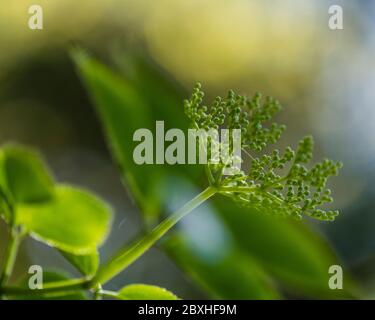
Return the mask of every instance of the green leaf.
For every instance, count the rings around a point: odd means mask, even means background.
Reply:
[[[302,222],[273,217],[257,213],[253,209],[239,207],[228,202],[222,198],[217,198],[215,202],[218,214],[222,217],[226,226],[230,229],[239,247],[252,257],[268,272],[285,287],[294,292],[302,293],[312,297],[351,297],[346,290],[330,290],[328,283],[330,275],[327,271],[331,265],[340,264],[332,249],[324,239]],[[345,289],[350,290],[351,284],[349,276],[345,275],[345,280],[347,285]]]
[[[177,296],[165,289],[157,286],[140,284],[133,284],[123,287],[118,293],[117,298],[123,300],[178,300]]]
[[[12,200],[18,203],[26,203],[37,202],[47,200],[52,196],[54,183],[52,178],[44,162],[36,152],[27,148],[14,145],[8,145],[1,149],[1,158],[2,172],[1,187],[8,192],[12,196]]]
[[[148,114],[148,110],[141,96],[134,89],[131,84],[112,72],[104,66],[80,51],[75,51],[73,55],[80,74],[91,96],[104,127],[111,150],[122,171],[123,176],[130,187],[133,195],[144,213],[146,211],[148,216],[153,216],[159,211],[160,203],[159,199],[157,195],[161,166],[151,165],[137,165],[133,159],[133,150],[137,143],[133,141],[133,135],[136,130],[140,128],[152,128],[153,126]]]
[[[179,128],[183,130],[187,130],[189,126],[189,122],[184,113],[183,104],[183,99],[187,97],[187,92],[174,81],[173,83],[159,67],[152,64],[149,59],[138,54],[121,52],[113,58],[121,70],[123,75],[126,80],[132,83],[132,85],[137,92],[148,92],[141,97],[147,102],[149,108],[149,112],[153,120],[165,120],[166,127]],[[194,171],[194,166],[187,166],[183,168],[190,171]]]
[[[123,78],[113,72],[81,51],[76,50],[73,54],[79,72],[92,99],[105,130],[112,154],[122,170],[122,174],[126,183],[139,206],[148,224],[152,224],[165,209],[168,203],[168,195],[170,190],[165,182],[166,178],[171,175],[177,176],[181,175],[197,177],[193,172],[202,172],[193,166],[185,165],[173,166],[153,164],[145,165],[136,165],[133,158],[133,151],[138,143],[133,141],[133,134],[137,129],[146,128],[155,131],[155,120],[165,120],[165,132],[171,127],[187,128],[187,122],[183,114],[182,98],[170,87],[166,81],[141,63],[134,65],[136,76]]]
[[[181,235],[171,237],[167,242],[165,247],[169,255],[176,261],[178,265],[197,281],[201,286],[215,298],[220,299],[278,299],[280,297],[271,279],[255,261],[234,248],[219,259],[212,260],[201,256],[196,249],[188,243],[190,242]]]
[[[95,250],[95,251],[85,255],[76,255],[68,252],[60,251],[63,256],[73,265],[77,268],[77,270],[83,274],[84,275],[91,276],[95,274],[98,269],[99,265],[99,254],[97,250]]]
[[[9,296],[9,298],[16,300],[85,300],[86,298],[84,291],[71,292],[59,293],[43,293],[45,294],[38,293],[36,288],[33,293],[33,295],[23,295]],[[69,277],[59,272],[47,271],[43,271],[43,284],[61,281],[70,279]],[[22,279],[18,284],[21,287],[28,288],[28,284],[31,274]]]
[[[0,150],[0,214],[8,223],[12,218],[14,203],[20,202],[29,203],[48,200],[52,196],[54,187],[53,180],[46,166],[43,161],[37,153],[31,149],[15,145],[7,145]]]
[[[110,209],[104,202],[86,191],[68,186],[60,185],[55,188],[55,193],[53,197],[50,201],[36,204],[23,204],[16,207],[16,222],[24,226],[35,238],[64,251],[79,255],[92,253],[105,239],[110,227]]]

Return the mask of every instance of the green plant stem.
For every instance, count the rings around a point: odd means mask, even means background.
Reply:
[[[211,185],[181,208],[163,221],[140,240],[129,246],[127,246],[119,251],[119,253],[100,269],[97,275],[92,280],[94,286],[98,283],[103,284],[111,279],[127,267],[142,255],[164,235],[169,230],[182,218],[216,193],[217,189],[212,186]]]
[[[10,232],[10,236],[9,240],[5,254],[3,268],[0,278],[0,287],[5,284],[6,284],[10,277],[12,273],[21,239],[22,238],[19,232],[13,228],[12,228]]]
[[[58,294],[68,293],[80,290],[85,290],[90,288],[89,285],[90,281],[86,278],[81,278],[77,279],[72,279],[61,281],[48,283],[44,285],[42,289],[38,289],[32,290],[28,288],[22,287],[9,287],[5,286],[0,288],[0,294],[15,295],[39,295],[49,293],[60,293]]]
[[[119,296],[117,292],[105,290],[103,290],[99,291],[99,293],[100,295],[112,298],[119,299]]]
[[[102,289],[100,284],[98,284],[94,289],[93,295],[93,299],[96,300],[101,300],[102,298],[102,292],[101,294]]]

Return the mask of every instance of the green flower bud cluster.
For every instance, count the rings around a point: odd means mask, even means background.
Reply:
[[[240,197],[236,199],[240,204],[259,209],[261,212],[276,215],[301,217],[301,207],[296,206],[298,203],[294,197],[294,189],[289,189],[289,173],[283,176],[280,172],[285,171],[286,166],[292,162],[296,156],[292,149],[288,147],[282,156],[278,150],[274,150],[271,155],[263,155],[258,158],[253,158],[249,171],[247,176],[243,176],[240,183],[236,182],[230,182],[231,178],[228,178],[228,182],[232,185],[242,186],[246,185],[253,188],[248,194],[235,194]],[[298,196],[302,196],[299,192]]]
[[[201,104],[203,100],[204,94],[202,90],[201,92],[201,84],[197,83],[194,88],[191,96],[190,100],[184,100],[184,107],[186,116],[190,119],[192,123],[197,125],[202,124],[202,118],[205,118],[206,112],[205,114],[206,108],[206,107],[201,106]]]
[[[276,149],[270,154],[265,154],[258,157],[252,156],[250,152],[263,150],[268,144],[277,142],[285,128],[285,126],[272,123],[270,127],[265,126],[281,109],[279,102],[268,96],[262,104],[261,94],[256,93],[252,99],[238,95],[230,89],[226,98],[217,97],[210,108],[202,106],[203,96],[201,85],[197,84],[194,89],[190,100],[185,101],[185,112],[192,123],[193,128],[216,129],[220,127],[231,129],[241,129],[241,139],[242,147],[251,158],[251,165],[247,174],[242,171],[235,175],[223,177],[218,172],[224,167],[219,165],[208,165],[208,171],[219,179],[214,182],[224,191],[221,193],[232,198],[241,205],[250,206],[264,213],[275,215],[290,216],[300,219],[304,214],[320,220],[331,221],[338,215],[338,211],[324,210],[320,207],[333,201],[330,190],[326,186],[329,177],[337,175],[343,163],[325,160],[314,165],[309,169],[305,166],[312,160],[314,143],[312,137],[308,136],[301,139],[295,152],[288,146],[282,154]]]
[[[256,151],[261,151],[270,143],[274,143],[278,141],[282,133],[286,127],[273,122],[269,128],[264,126],[265,122],[271,120],[276,113],[281,110],[281,106],[278,101],[270,97],[266,98],[264,103],[262,104],[260,93],[256,93],[251,101],[245,96],[238,95],[234,91],[230,90],[226,98],[216,97],[210,108],[202,104],[204,95],[201,89],[201,84],[197,83],[194,88],[190,99],[184,101],[185,113],[190,120],[194,127],[205,129],[218,129],[221,125],[228,129],[241,129],[242,137],[242,145]]]
[[[231,178],[230,176],[226,181],[227,185],[241,187],[246,186],[254,188],[247,194],[237,193],[237,201],[242,204],[254,207],[261,208],[262,212],[269,212],[275,214],[292,216],[299,219],[304,214],[320,220],[331,221],[338,215],[338,211],[322,210],[320,207],[327,203],[333,202],[330,189],[325,188],[329,177],[337,175],[339,170],[342,166],[341,162],[336,163],[327,159],[312,166],[311,169],[307,169],[301,162],[307,163],[312,157],[312,141],[311,137],[306,137],[300,141],[296,154],[289,146],[281,157],[278,150],[274,150],[271,155],[264,155],[259,158],[254,158],[249,171],[247,175],[238,176]],[[287,166],[290,168],[286,174],[283,175],[278,172],[284,171]]]
[[[299,143],[297,150],[295,162],[296,164],[301,163],[307,163],[312,159],[313,151],[314,144],[312,136],[305,136]]]
[[[281,106],[279,102],[271,97],[267,97],[264,103],[261,102],[261,93],[256,93],[251,101],[247,101],[246,105],[250,115],[251,120],[244,135],[243,143],[248,145],[250,149],[257,151],[261,151],[270,143],[275,143],[280,139],[282,132],[286,129],[285,125],[279,125],[275,123],[271,124],[270,128],[264,126],[265,123],[273,118],[277,112],[281,111]]]

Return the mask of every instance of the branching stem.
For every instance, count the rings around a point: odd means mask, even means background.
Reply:
[[[164,235],[170,229],[187,214],[193,210],[212,196],[218,191],[214,186],[210,186],[187,203],[181,208],[163,221],[150,232],[140,240],[120,250],[120,252],[99,270],[98,274],[94,277],[93,282],[94,284],[98,283],[103,284],[111,279],[127,267],[142,255]]]

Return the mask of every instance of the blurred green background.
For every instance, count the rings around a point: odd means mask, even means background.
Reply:
[[[156,182],[156,187],[168,192],[168,203],[152,212],[153,216],[146,219],[121,183],[120,172],[111,158],[99,119],[69,55],[71,46],[80,46],[124,79],[147,103],[151,120],[166,120],[169,127],[184,126],[182,103],[196,81],[202,82],[209,99],[232,88],[241,93],[251,95],[257,90],[280,100],[285,109],[277,120],[288,125],[280,146],[296,145],[301,136],[312,133],[316,141],[316,160],[324,156],[343,161],[344,167],[339,177],[332,179],[334,206],[342,213],[334,223],[309,221],[297,222],[270,220],[219,200],[201,207],[181,223],[179,230],[161,244],[163,248],[154,248],[109,284],[108,289],[115,290],[127,283],[140,282],[154,284],[168,288],[182,298],[275,298],[281,295],[287,298],[328,297],[332,294],[322,289],[328,282],[328,266],[333,260],[342,265],[346,274],[358,284],[364,297],[375,297],[375,222],[373,181],[375,177],[375,143],[373,130],[375,118],[375,3],[370,0],[358,2],[339,1],[245,0],[180,0],[176,1],[124,0],[58,0],[52,1],[2,0],[0,12],[0,143],[12,141],[30,145],[42,151],[58,180],[88,187],[114,206],[116,215],[111,235],[100,251],[104,261],[125,242],[146,228],[145,220],[151,223],[158,219],[157,214],[165,215],[196,193],[205,184],[199,172],[189,173],[186,168],[178,168]],[[38,264],[50,269],[64,269],[76,274],[60,255],[46,246],[27,238],[23,245],[17,264],[15,279],[26,272],[30,264]],[[44,9],[44,30],[30,30],[27,25],[29,6],[37,1]],[[344,30],[328,29],[328,7],[339,3],[344,9]],[[5,243],[5,226],[0,222],[0,257]]]

